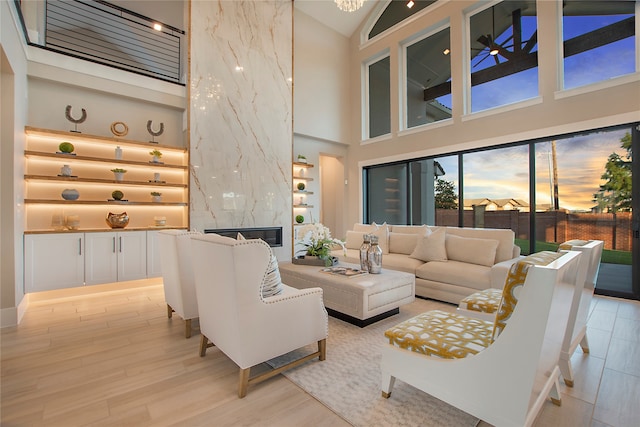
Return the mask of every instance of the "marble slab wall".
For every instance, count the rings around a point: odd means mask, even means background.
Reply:
[[[190,7],[190,195],[190,224],[192,229],[282,226],[284,247],[275,250],[279,260],[291,257],[292,207],[292,4],[291,0],[255,1],[218,1],[192,1]]]

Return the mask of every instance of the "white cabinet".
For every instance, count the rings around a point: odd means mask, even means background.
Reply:
[[[65,234],[60,232],[53,234],[41,234],[25,235],[24,242],[25,293],[82,286],[84,282],[84,234],[80,233]]]
[[[132,231],[130,232],[101,232],[85,234],[86,247],[85,264],[85,281],[87,285],[106,283],[121,281],[143,279],[147,277],[147,240],[146,231]]]
[[[160,277],[162,274],[160,252],[158,245],[158,231],[147,231],[147,277]]]

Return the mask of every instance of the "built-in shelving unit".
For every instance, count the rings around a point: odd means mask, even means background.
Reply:
[[[297,187],[300,182],[304,183],[306,187],[308,183],[315,180],[311,177],[307,176],[307,170],[314,167],[314,165],[309,163],[293,162],[293,197],[294,219],[296,215],[301,215],[305,216],[305,223],[307,219],[306,217],[307,209],[313,208],[314,206],[307,203],[307,197],[314,194],[313,191],[309,191],[305,188],[304,190],[298,190]],[[294,225],[300,225],[299,223]]]
[[[25,192],[26,232],[48,231],[52,230],[52,217],[71,216],[81,221],[77,232],[100,229],[110,230],[105,219],[109,212],[117,213],[126,211],[130,218],[129,227],[139,229],[156,229],[154,218],[160,216],[166,218],[166,226],[173,228],[188,228],[188,181],[188,150],[180,144],[176,146],[63,131],[26,127],[25,174]],[[61,194],[64,189],[73,189],[79,192],[78,200],[65,200]],[[74,146],[73,154],[58,153],[60,142],[71,142]],[[111,168],[127,169],[122,181],[116,180]],[[116,189],[124,193],[123,200],[113,200],[112,193]],[[151,150],[162,151],[161,161],[153,161]],[[65,165],[72,169],[71,176],[63,176],[62,169]],[[163,193],[160,200],[154,200],[150,192]]]

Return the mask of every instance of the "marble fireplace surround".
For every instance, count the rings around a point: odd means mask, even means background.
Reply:
[[[190,150],[190,225],[193,230],[268,227],[282,227],[282,246],[273,248],[279,259],[287,259],[291,257],[292,226],[292,126],[293,8],[291,0],[274,0],[257,2],[223,1],[196,1],[190,2],[189,126]]]

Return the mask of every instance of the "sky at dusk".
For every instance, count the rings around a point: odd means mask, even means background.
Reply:
[[[624,157],[626,153],[620,142],[626,131],[621,130],[582,135],[560,140],[556,144],[560,207],[572,210],[590,210],[594,205],[593,196],[604,182],[601,178],[608,156],[614,152]],[[501,199],[514,198],[530,202],[528,146],[520,146],[473,153],[464,155],[464,197],[468,199],[489,198]],[[564,59],[564,89],[573,88],[635,72],[635,37],[629,37]],[[480,111],[538,96],[538,67],[473,87],[471,96],[472,112]],[[536,203],[545,206],[552,205],[551,142],[536,143]],[[563,18],[563,39],[567,40],[633,16],[633,12],[602,16],[568,16]],[[458,187],[457,155],[438,159],[447,174],[442,178],[453,182]],[[531,37],[536,28],[536,17],[522,17],[523,41]],[[472,70],[482,69],[495,65],[493,58],[487,58]],[[510,29],[495,39],[499,43],[512,33]],[[479,55],[471,63],[476,64],[483,56]]]
[[[620,140],[626,134],[625,129],[616,131],[602,132],[556,140],[560,207],[572,210],[588,210],[595,205],[593,195],[605,181],[601,179],[608,156],[614,152],[626,157],[626,150],[622,149]],[[465,179],[464,197],[469,199],[488,198],[493,199],[514,198],[529,201],[528,145],[472,153],[463,155],[464,181]],[[537,203],[547,205],[551,203],[551,142],[536,143],[536,181]],[[458,184],[457,156],[449,156],[436,159],[442,166],[447,174],[441,178],[455,183],[457,192]]]

